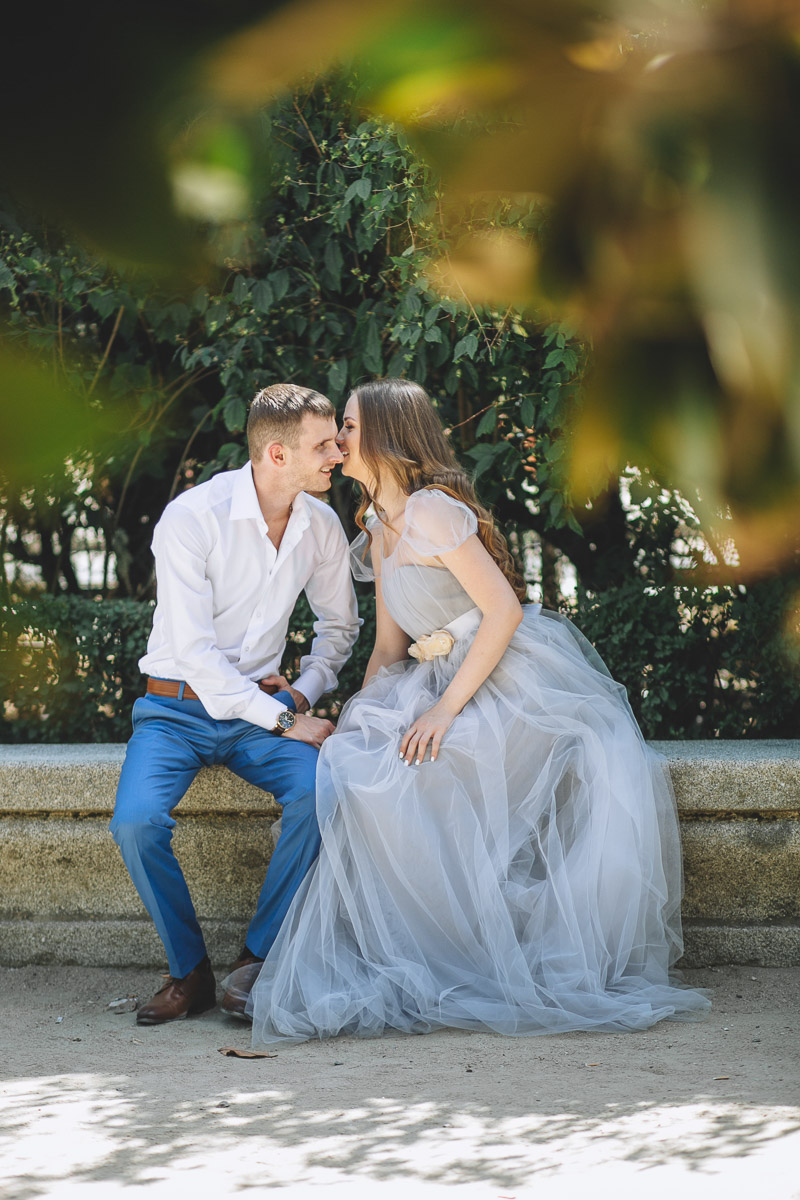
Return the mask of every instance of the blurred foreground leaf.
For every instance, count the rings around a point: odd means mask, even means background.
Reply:
[[[238,263],[242,218],[258,189],[259,159],[276,141],[249,116],[278,91],[345,59],[360,82],[360,102],[401,123],[445,189],[430,220],[440,222],[449,253],[431,262],[429,275],[455,304],[509,306],[533,320],[568,320],[591,353],[571,470],[575,496],[591,497],[630,460],[699,491],[705,525],[732,520],[740,571],[756,573],[794,553],[793,525],[800,482],[800,251],[798,150],[800,98],[800,4],[795,0],[594,0],[496,0],[490,7],[475,0],[400,0],[380,6],[361,0],[296,0],[281,4],[240,0],[191,10],[147,4],[129,12],[89,2],[78,21],[72,9],[58,9],[44,23],[33,10],[14,13],[0,90],[0,151],[10,189],[119,257],[203,272],[204,259]],[[547,215],[525,241],[464,210],[499,195],[522,211],[537,203]],[[342,190],[353,204],[373,202],[359,177],[341,177]],[[314,267],[332,284],[343,275],[333,249]],[[406,369],[406,358],[381,363],[373,344],[368,361],[394,371]],[[349,377],[344,358],[332,370],[334,391]],[[262,288],[255,299],[260,312],[279,302]],[[214,229],[204,255],[192,231]],[[31,53],[36,65],[36,88],[29,88]],[[231,224],[230,238],[219,235],[219,222]]]
[[[325,57],[357,52],[363,99],[379,112],[404,123],[418,149],[445,179],[445,220],[459,211],[458,197],[546,198],[550,217],[540,246],[524,247],[487,223],[483,230],[473,221],[448,259],[431,265],[431,278],[449,295],[569,318],[594,350],[571,468],[576,494],[590,498],[630,460],[651,467],[676,484],[699,489],[705,524],[732,519],[742,571],[760,572],[793,552],[792,526],[800,483],[800,252],[797,112],[800,108],[800,4],[787,2],[691,4],[675,0],[600,0],[590,8],[577,0],[479,3],[395,4],[356,28],[355,15],[369,5],[296,2],[228,45],[209,74],[211,88],[245,103],[265,95],[258,65],[269,47],[281,47],[280,80],[293,81]]]
[[[0,442],[0,476],[15,490],[26,488],[45,476],[63,473],[67,460],[83,458],[114,428],[114,411],[92,404],[70,387],[63,375],[47,370],[40,360],[0,346],[0,366],[2,417],[2,438]]]

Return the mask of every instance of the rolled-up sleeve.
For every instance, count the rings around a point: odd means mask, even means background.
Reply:
[[[338,521],[329,523],[325,533],[322,558],[305,587],[305,593],[316,619],[313,626],[314,636],[309,654],[302,657],[300,663],[300,674],[293,685],[314,705],[323,693],[335,689],[339,671],[350,655],[361,625],[350,571],[348,546],[343,529]]]

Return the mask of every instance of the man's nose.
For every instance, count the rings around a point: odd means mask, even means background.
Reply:
[[[339,463],[343,461],[343,456],[340,450],[337,438],[337,442],[335,445],[334,453],[332,457],[334,462]]]

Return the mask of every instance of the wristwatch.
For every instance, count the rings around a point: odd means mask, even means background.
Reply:
[[[293,728],[296,722],[296,714],[287,708],[279,714],[275,725],[271,731],[278,735],[282,735],[289,730]]]

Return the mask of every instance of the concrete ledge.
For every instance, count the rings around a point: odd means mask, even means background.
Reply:
[[[79,815],[100,814],[111,817],[120,772],[125,753],[125,744],[72,744],[68,745],[0,745],[0,815],[30,813]],[[262,813],[276,820],[281,810],[269,794],[236,777],[224,767],[217,766],[201,770],[180,805],[180,813]]]
[[[9,966],[41,962],[150,966],[163,962],[163,951],[134,890],[107,829],[124,752],[124,745],[74,745],[66,746],[0,746],[0,962]],[[800,964],[800,741],[772,742],[670,742],[652,744],[669,761],[683,832],[685,881],[684,914],[686,966],[739,963],[779,966]],[[272,848],[271,826],[281,812],[272,797],[218,767],[201,770],[179,808],[175,842],[214,961],[221,965],[235,957],[261,885]]]
[[[165,961],[164,950],[152,924],[139,905],[141,915],[119,920],[91,919],[74,920],[22,919],[0,921],[0,946],[2,950],[2,966],[16,966],[42,964],[121,967],[132,966],[162,966]],[[241,949],[246,922],[205,918],[202,924],[209,955],[218,972],[236,960]]]

